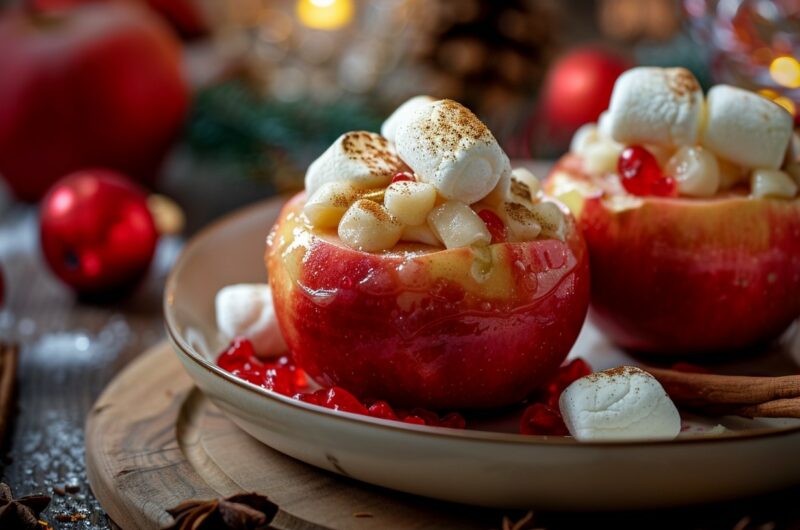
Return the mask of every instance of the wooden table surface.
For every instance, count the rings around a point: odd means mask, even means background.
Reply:
[[[103,306],[83,304],[47,270],[40,254],[36,208],[7,202],[0,209],[0,266],[4,275],[6,298],[0,314],[0,339],[20,343],[20,355],[18,413],[4,446],[3,481],[8,482],[17,496],[39,491],[53,495],[53,501],[46,513],[56,528],[83,529],[99,529],[110,528],[104,513],[89,489],[84,464],[84,425],[86,414],[100,392],[114,375],[132,359],[164,337],[161,307],[161,294],[165,277],[181,246],[181,240],[174,238],[162,239],[150,276],[131,298],[123,302]],[[73,523],[54,521],[56,515],[81,513],[86,519]],[[76,493],[57,495],[65,486]]]

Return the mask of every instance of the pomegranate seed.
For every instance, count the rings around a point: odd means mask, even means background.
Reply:
[[[409,415],[405,417],[402,421],[407,423],[419,425],[426,425],[426,423],[424,419],[418,416],[413,415]]]
[[[231,372],[233,375],[248,382],[261,386],[265,383],[265,374],[263,370],[255,368],[251,369],[246,369],[244,370],[236,369]]]
[[[433,412],[423,408],[415,408],[411,410],[409,415],[413,417],[418,417],[423,419],[426,425],[431,426],[439,426],[439,418],[437,414]]]
[[[340,387],[330,387],[332,388],[319,390],[315,393],[318,397],[321,405],[322,406],[336,410],[358,414],[369,415],[368,411],[358,399],[349,392]]]
[[[459,413],[455,412],[451,412],[442,417],[439,422],[439,426],[442,427],[457,429],[464,429],[466,425],[465,419]]]
[[[639,196],[658,196],[669,197],[677,195],[677,186],[674,180],[662,172],[655,157],[642,146],[631,146],[624,149],[618,160],[618,171],[624,187],[631,194]]]
[[[558,404],[561,393],[571,384],[576,380],[592,373],[592,369],[588,363],[582,359],[577,358],[567,364],[561,366],[557,373],[545,389],[543,401],[550,407],[558,410]]]
[[[368,411],[370,416],[382,419],[390,420],[399,421],[399,418],[394,411],[390,405],[385,401],[377,401],[369,406]]]
[[[413,174],[403,171],[404,172],[399,172],[394,175],[391,181],[391,183],[406,181],[415,181]]]
[[[477,213],[478,215],[484,222],[488,230],[492,237],[492,244],[504,242],[507,240],[507,227],[500,218],[494,211],[488,209],[484,209]]]
[[[294,385],[294,376],[292,368],[284,366],[276,365],[267,369],[264,380],[263,387],[267,389],[283,395],[293,395],[297,390]]]
[[[564,423],[560,413],[547,405],[540,403],[535,403],[525,409],[520,424],[520,433],[528,435],[540,435],[563,436],[568,435],[568,431]]]
[[[226,371],[232,372],[237,369],[241,369],[247,362],[257,361],[252,343],[247,338],[239,337],[233,340],[225,351],[218,356],[217,364]]]
[[[320,406],[320,401],[318,396],[313,393],[299,393],[292,395],[293,399],[312,404]]]

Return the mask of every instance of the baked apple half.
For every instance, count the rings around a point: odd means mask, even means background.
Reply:
[[[384,399],[396,406],[453,409],[493,408],[522,401],[555,373],[576,340],[589,306],[588,251],[566,207],[542,197],[537,179],[525,170],[514,170],[488,130],[469,110],[452,101],[416,97],[390,117],[383,129],[384,136],[365,132],[346,133],[308,169],[305,191],[288,202],[268,238],[266,260],[279,327],[298,365],[323,386],[341,386],[363,399]]]
[[[669,355],[705,354],[754,349],[777,338],[800,314],[800,200],[797,196],[799,174],[791,116],[780,107],[753,93],[723,85],[714,86],[705,97],[691,73],[682,69],[636,68],[622,75],[615,88],[609,111],[602,116],[598,125],[591,124],[576,132],[570,153],[557,162],[544,187],[571,208],[586,239],[592,268],[591,318],[614,342],[629,349]]]

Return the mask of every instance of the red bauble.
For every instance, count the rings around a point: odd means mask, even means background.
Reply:
[[[155,179],[160,162],[182,125],[188,102],[188,90],[181,73],[181,44],[159,17],[147,9],[128,2],[98,2],[63,10],[9,9],[0,20],[0,171],[17,197],[31,201],[39,199],[58,178],[70,172],[89,167],[108,167],[121,171],[145,184]]]
[[[67,176],[54,185],[42,202],[40,213],[42,249],[47,262],[58,277],[82,295],[106,295],[134,284],[146,273],[155,251],[158,235],[153,219],[147,206],[146,196],[140,188],[118,173],[109,170],[98,169],[80,171]]]
[[[597,121],[599,116],[608,106],[615,81],[620,74],[632,66],[631,62],[623,56],[597,47],[581,47],[568,52],[554,63],[547,76],[540,101],[542,116],[546,122],[552,139],[558,143],[568,142],[575,130],[585,123]]]

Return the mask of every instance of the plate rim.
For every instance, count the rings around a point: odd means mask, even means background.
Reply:
[[[178,326],[172,308],[178,282],[177,277],[193,249],[212,233],[251,215],[269,206],[279,207],[279,213],[291,195],[279,195],[230,212],[199,230],[186,242],[172,266],[166,279],[162,303],[166,331],[171,343],[188,359],[201,368],[227,383],[281,405],[292,407],[324,417],[408,434],[421,435],[444,439],[456,439],[460,441],[481,442],[552,447],[557,446],[582,447],[588,449],[601,447],[614,448],[680,446],[723,442],[727,443],[787,436],[800,433],[800,425],[733,435],[724,435],[689,437],[670,440],[578,441],[570,437],[544,436],[422,426],[387,420],[316,406],[275,393],[238,378],[215,365],[194,349],[178,331]]]

